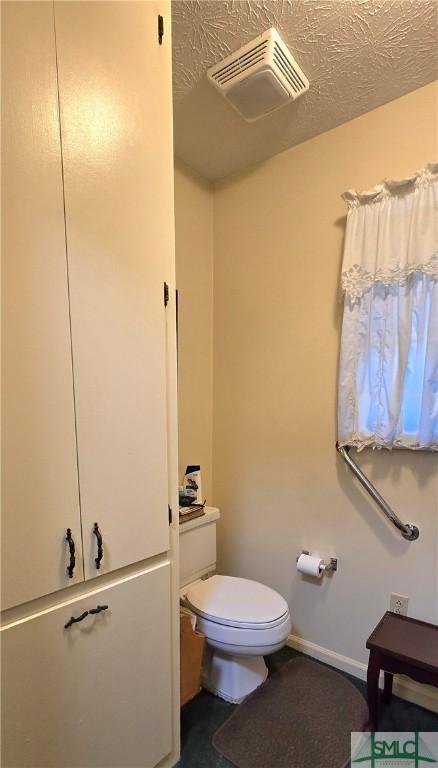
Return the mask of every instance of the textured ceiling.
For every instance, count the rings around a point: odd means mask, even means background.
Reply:
[[[206,178],[218,179],[273,155],[430,82],[437,77],[438,57],[438,0],[172,0],[175,150],[178,157]],[[295,102],[253,123],[246,123],[207,81],[205,70],[271,26],[275,25],[310,81],[310,90]]]

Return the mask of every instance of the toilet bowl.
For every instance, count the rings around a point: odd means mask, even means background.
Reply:
[[[182,591],[182,603],[197,616],[197,629],[206,636],[207,647],[203,667],[203,687],[231,703],[239,703],[267,678],[267,668],[263,657],[280,649],[284,644],[290,632],[291,627],[289,610],[286,601],[274,590],[256,581],[228,576],[214,575],[187,585]]]

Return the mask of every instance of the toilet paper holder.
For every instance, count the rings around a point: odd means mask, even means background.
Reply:
[[[338,567],[338,559],[336,558],[330,558],[329,564],[324,562],[324,566],[322,570],[325,572],[336,572]],[[301,554],[309,555],[310,554],[308,550],[302,550]],[[299,555],[296,559],[297,563],[299,559]]]

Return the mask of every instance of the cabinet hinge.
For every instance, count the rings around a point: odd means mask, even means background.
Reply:
[[[168,506],[168,510],[169,526],[172,524],[173,517],[172,512],[172,510],[169,504]]]
[[[162,44],[162,40],[164,35],[164,19],[162,15],[158,15],[158,41],[160,45]]]
[[[167,283],[165,281],[164,284],[164,306],[166,307],[169,301],[169,287]]]

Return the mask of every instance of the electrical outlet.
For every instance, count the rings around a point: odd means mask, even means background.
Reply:
[[[390,611],[396,614],[404,615],[408,615],[408,604],[409,598],[406,596],[400,595],[396,593],[391,593],[390,600]]]

